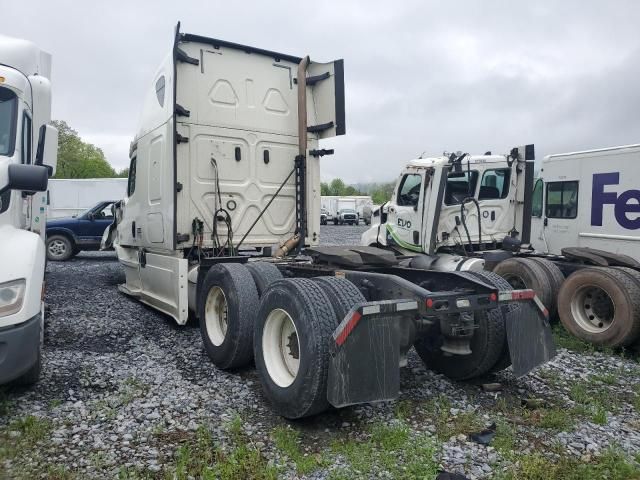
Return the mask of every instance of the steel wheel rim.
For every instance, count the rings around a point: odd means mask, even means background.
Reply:
[[[300,364],[300,347],[297,329],[291,317],[284,309],[274,309],[269,314],[266,320],[262,337],[262,343],[263,359],[269,375],[276,385],[284,388],[290,386],[296,379]]]
[[[205,304],[205,319],[209,340],[216,346],[221,346],[225,339],[228,326],[228,310],[226,297],[223,290],[220,287],[216,286],[209,290]]]
[[[608,293],[603,289],[594,285],[585,285],[577,289],[571,300],[571,314],[576,323],[584,330],[590,333],[602,333],[609,329],[613,323],[615,315],[615,304]]]
[[[59,258],[63,256],[67,253],[67,246],[65,242],[61,240],[56,239],[49,242],[48,247],[48,251],[50,255],[54,257]]]

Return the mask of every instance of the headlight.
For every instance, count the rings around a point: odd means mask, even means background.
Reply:
[[[26,285],[26,279],[19,279],[21,280],[12,281],[0,284],[0,317],[10,315],[18,312],[22,308]]]

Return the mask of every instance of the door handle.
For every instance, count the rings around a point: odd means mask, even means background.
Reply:
[[[131,225],[131,229],[132,237],[135,238],[136,234],[136,224],[134,220]]]
[[[543,223],[544,226],[548,226],[548,219],[549,218],[545,217]]]

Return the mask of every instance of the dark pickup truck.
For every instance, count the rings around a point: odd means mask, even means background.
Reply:
[[[116,201],[101,201],[78,216],[48,220],[46,231],[46,249],[48,261],[67,261],[82,250],[98,250],[104,230],[113,222],[113,215],[112,206]]]

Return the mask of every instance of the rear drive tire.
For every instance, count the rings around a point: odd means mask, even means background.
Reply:
[[[366,302],[365,298],[355,285],[347,279],[330,276],[316,277],[311,279],[320,285],[330,300],[336,315],[336,322],[334,326],[336,328],[355,304]]]
[[[46,239],[46,249],[47,259],[51,261],[66,261],[75,255],[75,247],[70,239],[63,235],[52,235]]]
[[[547,259],[535,257],[531,257],[530,260],[538,264],[546,273],[551,286],[552,299],[550,305],[544,305],[548,307],[551,318],[557,319],[557,295],[565,279],[563,274],[557,265]]]
[[[496,309],[502,315],[505,326],[505,339],[500,357],[490,370],[491,373],[501,371],[509,367],[512,364],[506,334],[506,329],[507,315],[513,312],[519,312],[522,307],[517,303],[509,303]],[[471,274],[503,291],[511,291],[513,288],[504,278],[494,272],[486,271],[470,271]]]
[[[627,273],[616,268],[590,267],[576,271],[565,280],[558,295],[558,309],[561,322],[570,333],[582,340],[598,345],[613,347],[625,346],[634,342],[640,335],[640,287],[636,280]]]
[[[501,358],[506,340],[506,330],[503,315],[499,309],[484,311],[478,311],[474,314],[478,324],[470,341],[471,355],[447,355],[440,348],[442,343],[438,330],[432,330],[426,333],[414,343],[416,351],[427,367],[448,377],[455,380],[466,380],[481,376],[491,371]],[[473,278],[478,278],[469,272],[458,272]]]
[[[253,320],[259,305],[258,293],[253,279],[247,268],[243,264],[223,263],[212,266],[207,273],[198,296],[199,308],[200,329],[205,349],[209,357],[215,365],[222,369],[232,369],[245,366],[251,362],[253,354]]]
[[[283,277],[280,271],[274,264],[266,262],[248,262],[246,266],[254,280],[258,293],[260,298],[264,292],[272,282],[282,279]]]
[[[319,284],[309,279],[296,278],[277,281],[270,285],[261,300],[254,331],[254,349],[256,366],[265,395],[271,403],[276,413],[290,419],[296,419],[317,414],[327,409],[330,405],[327,399],[327,385],[329,362],[329,348],[331,335],[335,327],[336,315],[329,298]]]
[[[552,281],[546,271],[536,262],[531,259],[525,258],[512,258],[501,261],[493,270],[493,271],[507,280],[514,289],[530,289],[534,290],[540,300],[547,309],[551,312],[556,298],[553,289]]]

